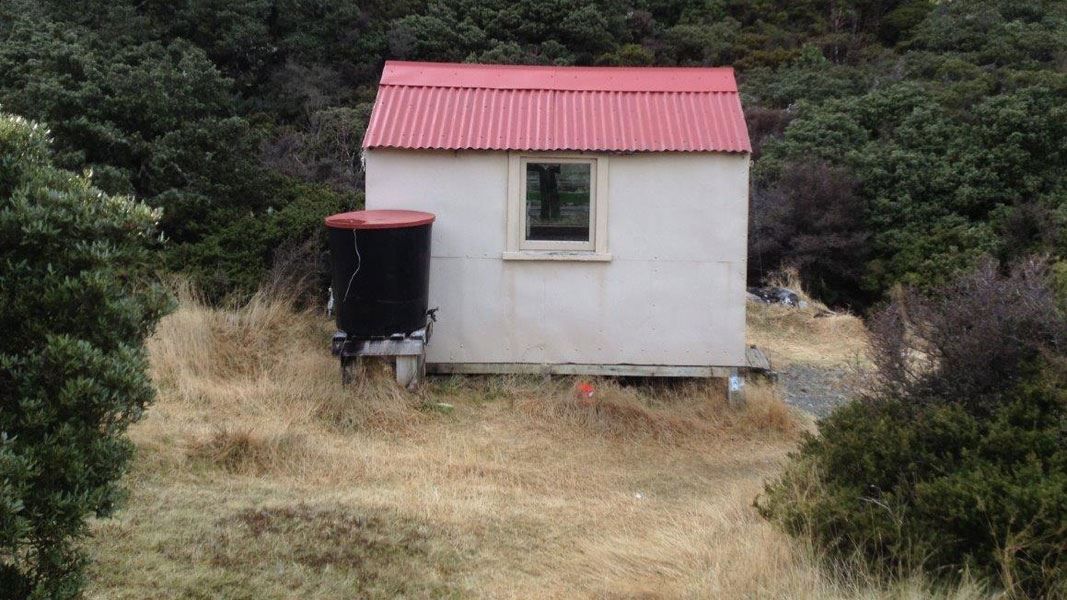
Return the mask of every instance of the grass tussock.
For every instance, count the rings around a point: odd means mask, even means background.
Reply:
[[[365,360],[355,367],[352,383],[346,388],[336,383],[330,386],[335,393],[320,398],[315,407],[314,415],[321,421],[343,432],[364,429],[375,431],[408,432],[425,418],[421,410],[428,401],[425,390],[414,395],[396,384],[390,365],[383,361]],[[340,376],[336,359],[329,356],[334,368],[329,377],[337,381]],[[318,350],[320,357],[324,352],[322,348]]]
[[[284,297],[256,294],[244,304],[222,309],[207,307],[186,288],[179,288],[180,308],[164,320],[148,343],[153,376],[167,402],[212,414],[216,420],[231,417],[254,429],[263,422],[298,428],[314,417],[328,425],[343,429],[404,429],[418,419],[419,399],[403,393],[380,372],[370,372],[348,390],[340,385],[338,362],[325,351],[328,340],[328,325],[320,315],[295,310],[293,301]]]
[[[591,378],[592,398],[579,393],[575,378],[489,377],[434,378],[418,395],[399,390],[383,367],[370,363],[355,385],[342,389],[336,360],[327,353],[330,328],[321,315],[296,311],[289,302],[263,295],[228,310],[209,309],[186,293],[179,310],[163,321],[149,348],[160,393],[147,418],[130,430],[140,452],[130,480],[131,500],[116,518],[95,523],[90,598],[378,598],[751,598],[927,598],[922,581],[887,590],[837,576],[757,515],[751,503],[809,423],[783,404],[772,387],[750,386],[745,409],[728,407],[721,382],[635,382]],[[942,596],[969,600],[979,595]]]
[[[165,320],[149,344],[153,373],[169,402],[211,414],[216,421],[230,416],[239,426],[202,432],[193,450],[198,456],[217,456],[230,469],[236,451],[264,458],[278,454],[271,449],[279,443],[291,443],[292,434],[275,431],[327,426],[340,431],[411,432],[435,407],[478,404],[494,399],[504,400],[525,418],[536,421],[540,427],[568,427],[614,437],[650,437],[666,441],[688,435],[790,435],[807,426],[805,418],[782,403],[770,387],[751,386],[747,408],[740,410],[727,406],[724,381],[642,381],[626,384],[606,377],[588,380],[595,390],[590,398],[578,397],[576,385],[581,379],[569,377],[543,378],[526,376],[434,378],[416,395],[395,386],[388,363],[363,360],[350,387],[340,386],[338,362],[326,352],[328,325],[319,315],[297,312],[287,298],[257,293],[246,304],[219,310],[205,306],[187,288],[181,288],[179,309]]]
[[[308,443],[307,436],[294,431],[266,432],[231,425],[219,428],[207,439],[194,441],[188,455],[194,460],[203,461],[213,466],[217,466],[233,473],[249,475],[263,475],[275,470],[291,470],[312,463],[321,458],[320,454],[313,445]]]

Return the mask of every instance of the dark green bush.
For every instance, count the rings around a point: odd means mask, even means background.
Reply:
[[[761,513],[794,535],[809,537],[832,558],[861,556],[883,574],[894,575],[918,568],[951,580],[966,572],[983,577],[1020,596],[1050,597],[1067,592],[1067,359],[1060,354],[1066,325],[1042,270],[1032,262],[1003,275],[990,263],[931,296],[905,295],[872,320],[877,372],[870,388],[856,401],[822,421],[819,436],[808,436],[780,479],[770,484],[756,504]]]
[[[823,301],[865,311],[897,284],[938,286],[988,253],[1008,261],[1039,252],[1067,259],[1066,159],[1067,3],[1044,0],[903,0],[834,2],[690,0],[533,0],[429,0],[199,1],[93,0],[72,11],[70,0],[5,0],[0,3],[0,106],[52,126],[56,166],[78,171],[92,167],[96,186],[109,193],[131,194],[164,211],[160,227],[171,243],[167,266],[198,281],[215,298],[247,292],[275,258],[258,241],[278,239],[267,230],[252,233],[256,247],[245,248],[235,222],[256,227],[291,199],[279,177],[352,195],[362,190],[361,145],[385,59],[573,65],[712,65],[736,67],[754,144],[752,222],[759,226],[747,267],[753,284],[785,267],[797,267],[808,287]],[[808,194],[802,186],[818,176],[824,179]],[[825,163],[826,169],[809,173],[812,163]]]
[[[126,198],[106,195],[93,187],[88,178],[52,167],[46,129],[17,117],[0,115],[0,596],[16,598],[71,598],[81,590],[84,559],[78,545],[90,516],[108,515],[122,496],[118,482],[133,448],[123,434],[128,425],[139,418],[153,394],[143,342],[171,301],[154,277],[157,211]]]
[[[278,197],[282,208],[262,213],[250,213],[229,220],[227,224],[195,243],[171,245],[167,253],[167,261],[174,271],[184,272],[210,301],[219,301],[229,296],[251,294],[264,285],[270,285],[271,266],[285,258],[281,255],[303,244],[303,251],[312,255],[307,257],[309,284],[318,282],[323,292],[328,284],[324,217],[362,205],[362,195],[341,195],[322,185],[288,183],[279,188]]]

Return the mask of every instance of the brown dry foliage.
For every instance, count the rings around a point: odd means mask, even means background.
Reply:
[[[727,405],[725,383],[720,380],[699,381],[665,381],[645,380],[624,382],[611,378],[597,378],[506,376],[501,377],[461,377],[445,383],[443,392],[436,392],[443,399],[461,399],[470,396],[488,396],[506,401],[520,414],[539,427],[579,429],[589,434],[626,439],[636,438],[678,442],[687,437],[780,435],[787,439],[808,426],[809,420],[783,404],[772,385],[749,385],[746,393],[747,405],[742,411]],[[577,382],[588,383],[593,389],[592,398],[580,397],[576,389]]]
[[[810,554],[762,521],[749,504],[766,478],[773,475],[806,421],[780,402],[771,387],[751,387],[746,410],[729,409],[718,382],[670,384],[593,379],[594,397],[578,398],[574,378],[498,377],[437,377],[418,395],[399,390],[386,372],[373,365],[355,387],[341,388],[337,362],[327,351],[330,328],[321,315],[293,310],[291,303],[260,294],[244,306],[209,310],[186,294],[180,309],[163,322],[150,347],[154,375],[160,385],[160,400],[131,434],[140,451],[130,485],[134,496],[119,518],[95,524],[91,598],[338,598],[358,592],[364,597],[577,598],[639,597],[920,598],[926,590],[919,578],[890,593],[872,592],[863,580],[841,584],[820,569]]]
[[[909,288],[896,290],[895,301],[871,318],[871,357],[875,365],[872,395],[876,397],[951,398],[966,405],[974,414],[986,414],[992,407],[978,406],[991,392],[1013,388],[1023,374],[1023,366],[1041,356],[1044,350],[1058,350],[1067,339],[1067,331],[1059,304],[1049,282],[1046,262],[1041,259],[1029,259],[1011,267],[1002,276],[1000,264],[988,259],[975,269],[952,282],[928,293]]]
[[[273,432],[263,432],[234,425],[229,425],[217,428],[208,438],[193,441],[188,454],[192,458],[205,460],[210,464],[220,467],[230,472],[248,475],[263,475],[281,466],[292,467],[294,461],[305,457],[310,453],[314,453],[314,448],[308,444],[306,436],[293,431]]]

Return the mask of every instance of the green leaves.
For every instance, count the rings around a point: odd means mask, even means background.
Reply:
[[[92,187],[90,180],[52,167],[48,156],[46,130],[23,119],[4,115],[0,117],[0,166],[6,186],[0,192],[0,351],[0,587],[24,597],[73,598],[81,587],[83,559],[76,545],[89,516],[109,514],[123,494],[117,485],[132,449],[123,436],[127,426],[140,417],[155,391],[146,373],[147,359],[141,344],[170,304],[169,296],[155,278],[158,211],[124,197],[109,196]]]
[[[231,290],[253,290],[263,284],[269,272],[272,254],[280,249],[290,249],[306,241],[314,242],[308,250],[319,259],[325,255],[325,229],[322,225],[325,216],[355,208],[347,202],[355,201],[335,194],[320,186],[306,186],[289,185],[278,189],[280,209],[263,214],[237,214],[225,219],[220,215],[209,214],[207,218],[228,223],[203,237],[197,244],[186,244],[174,248],[168,257],[176,271],[180,269],[196,278],[206,295],[213,300],[221,300]]]
[[[914,570],[953,580],[966,570],[999,586],[1015,597],[1057,597],[1067,581],[1067,428],[1067,379],[1062,346],[1067,327],[1039,262],[1017,267],[1004,276],[988,263],[928,297],[907,290],[870,321],[874,374],[857,399],[820,422],[820,436],[808,438],[780,479],[770,484],[757,506],[764,515],[794,535],[809,537],[833,559],[861,556],[878,575],[895,576]]]
[[[0,107],[47,123],[53,133],[55,163],[71,170],[93,169],[93,184],[111,194],[132,194],[164,210],[160,228],[171,241],[166,262],[177,270],[204,274],[209,259],[216,262],[208,296],[248,292],[255,279],[275,258],[269,247],[241,248],[231,223],[270,229],[268,214],[294,198],[276,189],[311,183],[325,185],[349,206],[363,184],[358,149],[384,59],[475,61],[515,64],[730,65],[738,69],[748,115],[776,115],[768,129],[751,119],[757,192],[784,189],[783,176],[811,161],[823,162],[855,183],[858,229],[869,232],[860,273],[810,282],[826,291],[825,300],[865,307],[898,281],[933,286],[988,251],[1005,260],[1029,251],[1067,252],[1064,163],[1066,77],[1059,63],[1067,49],[1067,13],[1062,2],[990,0],[934,3],[927,0],[770,1],[682,0],[538,0],[524,3],[499,0],[288,0],[92,1],[80,12],[57,0],[7,0],[0,13]],[[277,239],[271,231],[255,231],[246,240]],[[749,260],[767,271],[791,265]]]
[[[1067,559],[1061,542],[1067,525],[1067,453],[1062,425],[1066,409],[1063,388],[1039,376],[1008,397],[990,420],[978,419],[954,403],[932,405],[915,412],[903,411],[897,402],[878,404],[858,402],[840,409],[821,424],[821,436],[808,442],[780,480],[769,486],[759,506],[763,514],[795,535],[809,535],[834,557],[848,558],[858,552],[889,575],[917,567],[953,580],[964,568],[1024,596],[1043,597],[1067,576]]]
[[[944,283],[988,253],[1007,262],[1037,251],[1062,256],[1067,175],[1062,167],[1067,161],[1067,117],[1062,100],[1067,91],[1067,77],[1057,67],[1055,57],[1067,51],[1067,9],[1034,0],[1023,2],[986,1],[919,6],[903,2],[888,15],[886,34],[901,40],[897,55],[876,55],[857,66],[833,65],[806,46],[801,56],[784,69],[754,71],[745,92],[757,102],[792,110],[785,135],[765,141],[753,175],[759,190],[780,187],[784,174],[816,157],[840,169],[856,181],[856,192],[863,201],[863,224],[872,233],[862,295],[851,291],[853,297],[877,298],[898,282],[928,288]]]

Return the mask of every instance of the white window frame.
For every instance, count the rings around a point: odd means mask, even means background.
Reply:
[[[608,187],[608,158],[604,156],[564,153],[539,154],[509,153],[509,164],[507,222],[507,243],[503,258],[507,260],[559,260],[582,261],[611,261],[611,255],[608,250],[608,209],[607,205]],[[526,240],[527,207],[526,202],[526,169],[529,162],[538,163],[545,162],[590,164],[590,241]]]

